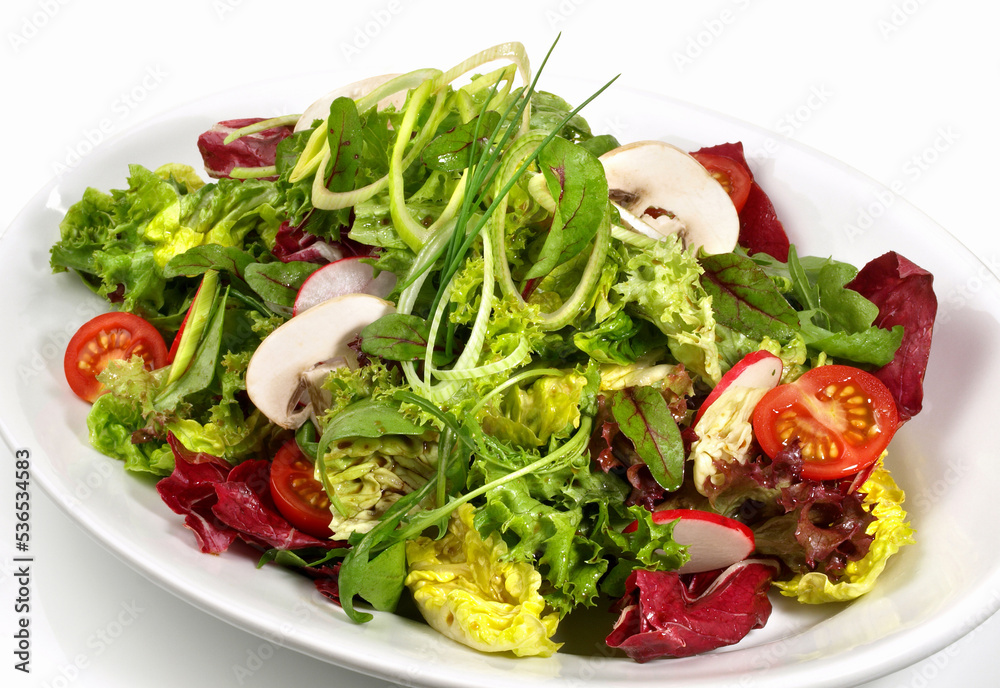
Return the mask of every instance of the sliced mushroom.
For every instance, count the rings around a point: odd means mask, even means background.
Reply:
[[[247,392],[254,405],[275,424],[288,429],[298,428],[314,410],[309,388],[317,386],[314,377],[324,375],[337,366],[339,357],[350,362],[355,358],[349,345],[369,323],[395,310],[392,304],[380,298],[365,294],[350,294],[326,301],[289,320],[265,338],[252,357],[246,373]]]
[[[662,141],[638,141],[612,150],[599,157],[605,168],[611,199],[619,209],[622,220],[635,230],[654,237],[678,234],[686,247],[701,248],[711,254],[730,252],[735,248],[739,233],[739,219],[735,208],[726,190],[696,159],[678,148]]]
[[[329,115],[331,103],[339,97],[349,97],[356,100],[366,95],[399,74],[386,74],[368,78],[334,89],[311,104],[300,117],[294,128],[296,132],[311,128],[314,121],[323,120]],[[378,108],[382,109],[390,104],[399,109],[404,103],[407,94],[404,90],[389,96],[378,103]]]

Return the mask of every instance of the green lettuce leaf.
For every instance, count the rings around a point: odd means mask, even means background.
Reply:
[[[159,441],[132,441],[137,438],[146,439],[143,430],[146,424],[141,412],[135,405],[112,394],[103,394],[93,404],[87,418],[87,425],[91,444],[103,454],[123,461],[126,469],[130,471],[148,473],[159,476],[167,476],[172,472],[174,465],[174,454],[167,445]]]
[[[559,614],[546,611],[546,603],[539,591],[542,583],[539,573],[527,562],[510,560],[504,540],[494,534],[484,538],[474,526],[474,508],[465,503],[454,512],[446,535],[439,540],[422,537],[406,542],[408,569],[406,582],[422,615],[432,627],[449,638],[484,652],[511,652],[517,656],[551,656],[560,646],[551,640],[559,621]]]
[[[715,329],[716,323],[712,299],[701,284],[702,268],[676,237],[670,237],[642,250],[630,250],[624,267],[625,278],[613,287],[629,312],[652,322],[668,337],[670,351],[678,361],[713,383],[722,378]]]
[[[274,206],[279,194],[272,182],[253,180],[240,181],[225,179],[196,188],[191,184],[177,181],[174,175],[191,176],[193,171],[174,165],[153,172],[139,165],[131,165],[128,189],[103,194],[91,189],[68,212],[60,226],[61,239],[52,247],[50,261],[54,271],[73,269],[80,273],[88,284],[103,296],[121,302],[122,309],[138,313],[148,319],[183,313],[191,286],[183,281],[167,283],[163,269],[171,259],[194,247],[203,245],[242,246],[253,231],[253,240],[269,245],[280,224]]]

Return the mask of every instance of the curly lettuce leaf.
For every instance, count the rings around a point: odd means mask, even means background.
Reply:
[[[165,443],[153,441],[136,441],[145,439],[142,429],[146,423],[137,407],[111,394],[104,394],[96,400],[89,413],[87,419],[90,443],[101,453],[123,461],[128,471],[151,473],[158,476],[168,476],[174,469],[174,455]]]
[[[520,657],[529,656],[549,657],[560,647],[550,639],[557,629],[559,614],[546,611],[546,603],[539,591],[542,583],[541,575],[525,561],[510,561],[504,540],[496,535],[483,538],[473,525],[475,509],[465,503],[453,514],[447,535],[437,541],[424,537],[406,542],[408,573],[405,581],[422,615],[432,627],[444,635],[470,647],[486,652],[511,652]]]
[[[581,395],[588,382],[585,376],[573,371],[560,376],[542,376],[525,388],[515,385],[507,390],[498,408],[488,410],[480,422],[483,429],[488,435],[525,447],[540,447],[548,444],[552,439],[561,440],[566,438],[579,426]]]
[[[613,287],[629,311],[654,323],[668,338],[670,351],[678,361],[708,380],[716,382],[721,378],[719,354],[716,344],[715,321],[712,299],[702,286],[701,277],[703,271],[691,253],[685,251],[677,237],[669,237],[643,250],[631,252],[624,267],[625,278]]]
[[[169,285],[162,270],[171,258],[199,245],[242,246],[251,232],[266,245],[280,225],[275,208],[279,193],[271,182],[256,180],[239,181],[228,179],[198,187],[190,180],[195,174],[187,167],[172,165],[152,171],[137,164],[129,167],[129,188],[104,194],[91,188],[69,211],[60,225],[61,239],[51,249],[51,265],[54,271],[77,270],[91,287],[110,300],[120,301],[123,309],[151,318],[174,314],[182,310],[188,292]]]
[[[774,583],[784,596],[795,597],[800,603],[813,604],[852,600],[872,590],[888,559],[903,546],[914,542],[912,529],[906,519],[906,513],[902,506],[905,496],[903,491],[898,487],[888,471],[882,467],[881,463],[859,490],[864,495],[863,504],[877,519],[868,526],[867,534],[875,537],[867,553],[861,560],[848,562],[837,582],[833,582],[827,575],[815,571],[797,575],[789,581],[779,581]]]

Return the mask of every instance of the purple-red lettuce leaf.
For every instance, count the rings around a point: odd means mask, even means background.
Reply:
[[[937,306],[932,274],[895,252],[888,252],[868,263],[847,286],[874,303],[878,308],[878,315],[874,324],[886,330],[901,325],[904,330],[902,341],[892,361],[873,372],[890,390],[895,400],[901,424],[915,415],[922,409],[923,381],[928,361]]]
[[[776,570],[770,563],[746,559],[720,572],[705,590],[706,576],[690,577],[671,572],[635,570],[626,582],[626,595],[617,602],[613,610],[619,612],[619,618],[606,641],[609,647],[620,649],[636,661],[644,662],[663,657],[687,657],[739,642],[753,629],[763,627],[770,615],[772,609],[767,593]]]
[[[292,134],[292,127],[286,126],[273,128],[240,137],[228,144],[223,143],[227,136],[239,129],[261,121],[262,117],[220,121],[199,137],[197,144],[206,170],[212,178],[228,178],[235,167],[247,168],[271,166],[275,164],[277,145],[285,138]]]

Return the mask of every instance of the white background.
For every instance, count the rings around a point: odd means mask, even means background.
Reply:
[[[995,32],[1000,6],[972,1],[879,0],[809,3],[786,0],[716,0],[704,3],[552,0],[483,3],[392,0],[266,4],[261,0],[179,0],[158,4],[107,0],[6,0],[0,13],[0,224],[4,229],[41,186],[113,136],[171,108],[216,92],[298,72],[318,72],[316,95],[355,77],[427,66],[446,68],[482,48],[511,39],[524,42],[536,65],[559,30],[564,33],[548,69],[552,74],[592,76],[596,82],[621,72],[620,85],[662,93],[734,116],[816,148],[886,184],[930,215],[997,272],[1000,261],[1000,230],[995,219],[998,101],[996,94],[1000,49]],[[31,495],[33,672],[29,678],[13,670],[13,469],[0,473],[0,639],[0,681],[6,686],[148,686],[389,685],[274,646],[210,617],[152,585],[95,543],[36,488]],[[993,686],[994,652],[1000,644],[1000,624],[996,617],[958,643],[921,664],[872,682],[869,687]],[[258,113],[220,112],[219,120]]]

